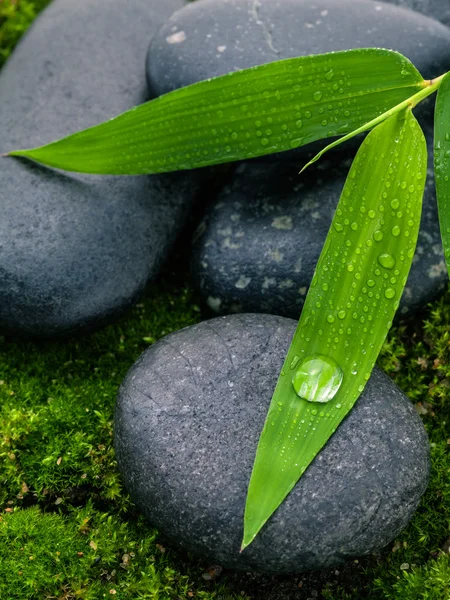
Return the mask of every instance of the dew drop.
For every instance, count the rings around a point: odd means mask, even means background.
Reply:
[[[316,91],[313,96],[314,100],[317,102],[321,100],[322,96],[322,92],[318,91]]]
[[[383,234],[380,230],[376,230],[373,235],[374,240],[378,242],[380,242],[383,238]]]
[[[393,269],[396,263],[395,258],[391,255],[386,253],[384,254],[380,254],[377,259],[379,264],[383,267],[387,269]]]
[[[331,314],[330,313],[327,317],[327,322],[331,324],[332,323],[335,321],[335,317]]]
[[[394,298],[395,294],[395,293],[394,289],[391,288],[387,288],[385,291],[385,296],[387,299],[391,299]]]
[[[390,204],[393,210],[397,209],[399,207],[400,203],[398,199],[393,199]]]
[[[312,402],[317,402],[324,403],[330,401],[337,393],[342,383],[343,377],[343,371],[335,361],[330,357],[319,355],[314,355],[307,358],[303,361],[293,377],[293,386],[298,396]]]
[[[310,119],[312,117],[312,113],[309,111],[305,111],[304,116],[308,119]]]
[[[334,225],[334,227],[337,232],[341,232],[343,229],[343,225],[337,222],[335,222]]]
[[[298,365],[300,358],[299,356],[295,355],[292,360],[290,364],[290,368],[293,369]]]
[[[373,210],[369,210],[368,215],[371,219],[374,219],[376,215],[375,211]]]
[[[391,232],[394,237],[395,237],[399,236],[400,232],[401,232],[400,227],[396,225],[396,226],[393,227]]]
[[[303,143],[303,138],[298,138],[290,140],[289,145],[292,148],[296,148],[302,145]]]
[[[344,310],[342,310],[338,312],[338,318],[342,320],[345,319],[346,315],[346,311]]]
[[[334,77],[334,72],[331,68],[325,75],[325,79],[329,81],[330,80]]]

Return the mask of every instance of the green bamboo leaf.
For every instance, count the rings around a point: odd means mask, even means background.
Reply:
[[[450,273],[450,72],[443,77],[437,96],[435,114],[435,133],[434,162],[436,189],[441,235],[448,272]]]
[[[427,81],[424,87],[414,95],[405,100],[399,104],[353,131],[329,144],[321,150],[301,169],[300,174],[317,161],[326,153],[330,150],[342,144],[356,136],[373,128],[396,113],[402,111],[406,108],[413,108],[427,97],[435,92],[439,88],[442,76],[433,80]]]
[[[348,133],[400,103],[428,85],[409,61],[399,53],[380,49],[360,49],[284,60],[225,75],[177,90],[133,109],[105,123],[37,149],[11,152],[11,156],[23,156],[46,165],[66,170],[102,174],[143,174],[195,168],[265,155],[295,148],[319,139]]]
[[[296,332],[281,373],[259,442],[249,487],[245,512],[243,548],[250,544],[260,529],[281,503],[350,410],[364,388],[393,319],[409,272],[418,236],[422,200],[427,169],[427,151],[424,136],[411,111],[407,110],[392,116],[370,132],[358,152],[350,171],[316,270]]]

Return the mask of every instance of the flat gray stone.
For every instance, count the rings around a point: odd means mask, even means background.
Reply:
[[[362,395],[349,415],[252,544],[240,555],[245,497],[257,444],[275,384],[296,325],[295,321],[275,316],[246,314],[217,318],[169,335],[148,349],[130,370],[119,392],[115,418],[115,445],[118,463],[126,487],[139,508],[158,529],[174,543],[210,561],[230,568],[280,573],[326,568],[375,551],[389,543],[408,523],[426,487],[429,473],[429,445],[423,425],[412,404],[387,376],[375,369]]]
[[[421,14],[381,2],[362,0],[266,0],[198,0],[173,14],[152,40],[147,62],[147,72],[150,89],[157,95],[215,76],[284,58],[355,48],[382,47],[397,50],[409,58],[426,78],[436,77],[450,68],[450,31],[440,23]]]
[[[344,148],[325,156],[302,175],[297,174],[303,162],[247,162],[239,165],[230,181],[210,205],[194,237],[192,260],[192,280],[210,309],[218,315],[233,312],[266,312],[298,319],[337,205],[344,185],[351,159]],[[432,130],[428,130],[429,168],[418,243],[412,266],[399,309],[399,315],[406,316],[420,310],[447,289],[448,277],[442,248],[437,211],[433,166],[433,143]]]
[[[149,280],[156,275],[190,208],[196,191],[198,174],[124,178],[65,175],[18,160],[0,158],[0,329],[35,336],[63,335],[100,326],[119,314],[133,302]],[[174,10],[184,5],[180,0],[127,0],[125,8],[123,0],[54,0],[48,9],[40,16],[8,62],[0,76],[0,154],[13,149],[36,146],[108,119],[146,99],[145,58],[149,38]]]
[[[450,4],[448,0],[384,0],[387,2],[403,7],[417,11],[429,17],[431,17],[439,21],[448,26],[450,26]]]

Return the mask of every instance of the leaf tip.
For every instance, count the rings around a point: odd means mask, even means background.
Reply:
[[[305,164],[299,172],[299,175],[303,174],[303,173],[308,167],[312,163],[308,162],[310,163]]]
[[[313,164],[317,162],[321,157],[323,155],[324,151],[321,151],[316,155],[308,162],[305,164],[299,173],[299,175],[301,174]]]
[[[250,529],[244,524],[244,531],[243,538],[240,549],[240,553],[242,553],[254,540],[262,527],[263,523],[257,530],[252,529],[248,530]]]
[[[241,553],[250,545],[254,538],[254,535],[253,538],[249,539],[248,538],[244,532],[244,538],[243,538],[239,552],[240,553]]]
[[[1,154],[2,157],[10,157],[25,156],[27,155],[27,151],[25,150],[15,150],[5,153]]]

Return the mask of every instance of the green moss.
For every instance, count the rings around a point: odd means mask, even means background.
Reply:
[[[25,509],[3,517],[0,523],[0,557],[0,596],[12,600],[54,598],[95,600],[106,597],[160,600],[175,600],[192,597],[206,599],[232,597],[217,590],[212,593],[196,589],[188,575],[180,573],[171,563],[170,555],[166,555],[164,547],[157,543],[157,533],[149,529],[138,520],[125,523],[116,517],[96,510],[89,501],[85,506],[66,515],[42,513],[37,507]]]
[[[191,291],[183,287],[176,289],[161,284],[136,306],[129,317],[103,331],[83,339],[40,343],[3,339],[0,344],[2,363],[0,388],[0,506],[4,512],[0,524],[0,598],[16,599],[57,597],[95,599],[112,594],[121,599],[149,598],[156,599],[198,598],[230,600],[238,596],[218,586],[211,590],[201,576],[206,569],[197,563],[183,564],[183,559],[162,547],[155,532],[136,514],[121,486],[112,448],[112,430],[113,408],[118,387],[127,370],[149,343],[170,332],[198,321],[199,311]]]
[[[409,527],[384,551],[332,571],[288,578],[279,578],[226,574],[216,584],[201,577],[207,566],[166,547],[156,532],[143,521],[122,489],[112,447],[113,409],[118,386],[130,366],[147,346],[164,335],[202,319],[194,295],[177,274],[152,288],[127,317],[102,331],[82,339],[40,343],[0,338],[0,596],[1,600],[98,599],[111,596],[123,600],[146,598],[153,600],[229,600],[246,597],[256,600],[283,600],[316,597],[331,600],[450,600],[450,561],[446,543],[450,535],[450,294],[445,295],[414,321],[396,327],[391,332],[379,362],[419,408],[432,443],[432,478],[427,492]],[[47,1],[0,0],[0,64],[9,53],[14,43]]]
[[[0,0],[0,68],[21,36],[27,29],[40,10],[47,6],[50,0]]]

